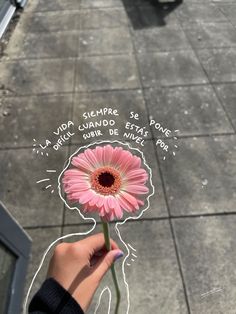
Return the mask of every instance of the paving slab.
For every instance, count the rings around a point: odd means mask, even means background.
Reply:
[[[217,5],[220,10],[235,27],[236,25],[236,5],[234,1],[227,3],[224,1],[220,1],[222,2],[217,3]]]
[[[82,57],[77,60],[76,73],[76,91],[92,91],[105,90],[122,89],[126,89],[139,88],[140,85],[137,68],[135,61],[132,55],[121,55],[117,56],[113,55],[114,56],[94,57]]]
[[[232,82],[236,81],[236,48],[217,48],[215,49],[206,49],[198,50],[197,53],[202,64],[204,68],[208,75],[211,82]]]
[[[227,20],[224,14],[220,11],[218,7],[212,3],[205,2],[205,3],[200,2],[196,3],[184,3],[176,10],[176,14],[182,25],[190,24],[195,22],[199,23],[206,22],[218,22],[227,21]]]
[[[36,0],[31,0],[25,9],[27,13],[34,12],[40,12],[55,11],[74,10],[79,9],[80,7],[81,0],[66,0],[68,1],[60,0],[49,1],[47,0],[42,0],[34,1]]]
[[[14,40],[10,42],[5,51],[6,59],[30,59],[53,58],[67,58],[74,57],[74,58],[78,56],[78,49],[79,33],[76,31],[69,30],[71,31],[50,32],[50,33],[45,32],[43,33],[32,33],[26,34],[19,31],[17,32],[18,36],[14,36]],[[13,34],[16,35],[16,32]]]
[[[124,27],[129,25],[129,20],[125,11],[123,8],[106,8],[102,9],[101,8],[97,9],[85,9],[81,10],[80,23],[80,29],[93,29],[108,28],[110,29],[114,27]]]
[[[80,8],[95,8],[118,7],[123,7],[123,3],[122,0],[100,0],[96,1],[90,0],[79,0],[81,1]]]
[[[160,151],[158,151],[161,162],[161,166],[170,210],[172,216],[185,215],[195,215],[207,213],[226,213],[235,212],[235,201],[236,197],[235,188],[235,182],[236,178],[235,173],[236,169],[235,165],[236,157],[236,138],[233,134],[232,136],[223,136],[181,139],[177,140],[179,149],[175,156],[170,156],[164,160]]]
[[[219,217],[208,217],[185,219],[174,219],[174,226],[185,282],[190,305],[191,313],[196,314],[202,313],[209,314],[213,313],[220,314],[226,313],[229,314],[234,314],[236,305],[235,297],[235,276],[236,278],[235,263],[236,253],[234,241],[236,235],[235,230],[236,216],[221,216]]]
[[[134,247],[136,251],[131,251],[125,266],[126,279],[129,285],[130,293],[130,313],[142,314],[147,311],[151,313],[171,314],[175,313],[183,314],[187,313],[182,284],[179,272],[172,238],[168,221],[160,221],[144,222],[140,221],[136,223],[127,223],[119,228],[124,241]],[[122,293],[121,313],[125,313],[127,305],[125,290],[122,278],[121,267],[122,259],[117,261],[115,266],[117,271]],[[111,289],[113,298],[111,311],[113,310],[115,297],[112,283],[110,273],[108,273],[103,280],[102,288],[108,284]],[[78,226],[76,227],[64,227],[64,234],[76,232],[85,232],[92,227],[82,228]],[[108,298],[106,293],[103,297],[102,303],[97,313],[106,313],[108,306]],[[114,223],[111,227],[111,235],[117,242],[127,255],[127,251],[120,241],[114,231]],[[88,313],[93,313],[99,296],[98,292],[95,297]],[[101,226],[97,225],[94,232],[100,232]],[[138,257],[131,261],[131,253],[135,254]],[[74,240],[81,239],[78,235]]]
[[[216,1],[212,0],[185,0],[182,2],[187,3],[213,3]],[[221,0],[215,0],[218,1],[223,1]],[[230,0],[225,0],[228,1],[232,1]]]
[[[12,214],[23,227],[57,225],[62,223],[62,217],[63,205],[57,193],[57,177],[56,173],[47,173],[46,170],[50,169],[60,171],[63,169],[63,164],[67,157],[68,148],[63,148],[55,154],[55,152],[48,156],[42,156],[37,154],[30,149],[4,150],[0,150],[0,170],[1,174],[0,191],[0,196],[1,200]],[[37,184],[35,183],[42,179],[50,179],[47,181]],[[51,193],[53,189],[55,193]],[[46,189],[49,184],[50,186]]]
[[[233,4],[234,2],[234,0],[223,0],[225,1],[221,0],[211,0],[212,2],[218,5],[219,4],[226,4],[224,3],[229,4]]]
[[[138,90],[95,92],[91,93],[75,94],[74,99],[73,120],[76,127],[74,131],[75,135],[72,139],[72,143],[87,143],[96,140],[104,140],[113,139],[126,140],[123,135],[126,133],[131,133],[136,134],[136,131],[130,129],[131,123],[136,125],[148,132],[147,136],[142,135],[142,133],[139,133],[140,137],[147,139],[151,139],[151,133],[149,127],[148,116],[142,92],[139,88]],[[102,134],[92,137],[92,133],[89,137],[90,131],[100,130]],[[105,112],[104,109],[106,110],[110,108],[112,110],[112,114],[101,115],[100,111]],[[131,112],[139,114],[139,120],[133,120]],[[90,122],[94,123],[97,122],[100,126],[88,128]],[[109,129],[118,129],[118,135],[110,133]],[[97,116],[95,117],[90,117],[91,112]],[[113,112],[117,109],[117,113]]]
[[[236,88],[236,84],[229,84],[225,85],[219,85],[215,86],[216,91],[221,100],[228,115],[233,124],[235,129],[236,129],[236,105],[235,107],[236,99],[236,92],[235,94]]]
[[[133,47],[131,38],[128,27],[120,27],[116,28],[108,29],[110,28],[91,30],[86,30],[80,31],[79,36],[79,55],[91,56],[92,55],[116,54],[121,54],[130,53],[133,51]]]
[[[139,62],[141,74],[141,79],[143,83],[144,87],[160,86],[183,85],[196,84],[200,84],[207,83],[208,80],[202,69],[200,64],[196,56],[193,51],[189,50],[190,51],[165,52],[161,52],[141,54],[137,55]]]
[[[165,27],[145,28],[140,30],[136,30],[133,32],[134,36],[134,42],[136,49],[139,53],[143,52],[168,51],[174,51],[178,50],[191,49],[191,47],[181,27],[177,25],[173,25],[169,26],[168,25]]]
[[[53,228],[40,228],[26,229],[27,234],[28,233],[32,240],[31,257],[29,265],[25,285],[25,297],[28,290],[34,275],[38,269],[44,253],[49,245],[58,238],[60,237],[61,233],[61,227],[55,227]],[[35,280],[29,297],[29,302],[33,296],[38,290],[45,279],[46,279],[48,266],[53,250],[53,248],[48,254]]]
[[[135,148],[139,148],[143,153],[147,163],[150,167],[152,171],[152,182],[154,186],[155,190],[155,194],[150,197],[150,205],[147,209],[148,204],[146,200],[143,209],[141,210],[148,209],[143,213],[142,218],[147,219],[166,217],[168,216],[165,200],[163,192],[161,180],[160,176],[159,167],[156,161],[155,150],[154,146],[152,141],[146,141],[144,148],[134,143],[130,143],[131,147]],[[70,224],[90,222],[92,221],[84,221],[76,210],[71,210],[67,207],[65,210],[65,224]],[[71,147],[71,155],[80,147],[79,145]],[[90,217],[95,218],[98,222],[101,219],[96,215],[86,215],[84,216],[90,218]],[[140,210],[138,213],[133,216],[137,217],[141,212]],[[129,214],[124,214],[124,218],[129,217]],[[152,190],[151,186],[148,185],[151,192]]]
[[[50,93],[69,92],[73,92],[74,78],[75,60],[71,59],[45,59],[43,60],[34,60],[8,61],[0,63],[1,83],[5,88],[11,91],[10,95],[26,95]]]
[[[69,155],[86,143],[77,127],[83,122],[82,113],[106,107],[116,107],[121,112],[116,124],[120,135],[124,132],[130,111],[138,112],[140,117],[139,124],[148,127],[151,116],[171,129],[179,129],[176,139],[164,140],[169,146],[168,154],[155,145],[159,132],[150,133],[144,147],[130,141],[131,146],[141,148],[152,170],[153,182],[156,189],[150,207],[138,221],[128,222],[120,228],[123,238],[135,248],[138,258],[132,261],[130,255],[125,265],[131,298],[130,313],[190,314],[186,307],[181,277],[169,222],[169,213],[174,217],[173,224],[190,306],[191,314],[235,314],[234,268],[235,252],[233,243],[235,225],[236,175],[236,135],[231,135],[236,130],[235,94],[236,34],[236,5],[233,0],[185,0],[181,3],[160,3],[147,0],[37,0],[29,0],[5,53],[9,53],[0,62],[0,169],[1,176],[0,197],[15,217],[28,231],[34,240],[32,258],[27,279],[28,285],[47,246],[60,235],[62,225],[64,234],[88,231],[93,226],[80,218],[78,213],[66,209],[57,192],[58,176],[62,170]],[[51,148],[46,149],[50,156],[37,154],[38,145],[33,152],[32,145],[41,143],[49,137],[53,144],[58,137],[52,135],[58,126],[70,119],[74,120],[76,134],[72,139],[72,144],[55,151]],[[94,313],[100,291],[106,284],[112,287],[113,297],[114,291],[109,273],[95,297],[89,312]],[[37,290],[46,276],[46,263],[36,280],[33,291]],[[104,294],[98,313],[106,313],[108,309],[108,296]],[[95,139],[123,139],[119,136],[109,136],[107,127],[102,127],[103,136]],[[126,312],[125,286],[121,279],[122,296],[122,313]],[[214,217],[176,219],[176,216],[201,215],[219,215]],[[116,265],[120,279],[122,274],[121,259]],[[113,223],[111,227],[113,237],[120,243],[115,232]],[[51,179],[37,184],[37,180],[45,178]],[[46,169],[55,169],[56,173],[47,173]],[[91,137],[86,139],[87,144],[95,140]],[[97,225],[95,232],[101,231],[101,225]],[[82,239],[77,236],[67,241]]]
[[[30,33],[49,32],[60,31],[64,31],[77,30],[79,27],[79,22],[81,18],[80,11],[65,10],[65,11],[40,12],[35,12],[32,14],[23,14],[21,17],[17,26],[17,28],[26,34]]]
[[[192,45],[195,49],[208,48],[231,47],[235,47],[236,43],[236,35],[235,28],[232,24],[228,22],[217,23],[211,22],[213,23],[200,23],[202,24],[197,23],[186,26],[185,32]]]
[[[67,123],[71,119],[72,105],[72,95],[54,95],[48,96],[19,97],[12,97],[0,98],[0,134],[1,132],[0,145],[1,148],[8,147],[13,147],[11,148],[26,146],[32,146],[34,143],[33,138],[37,139],[44,144],[47,139],[54,143],[58,140],[58,136],[52,133],[57,132],[57,128],[63,123]],[[61,115],[54,115],[58,110]]]
[[[230,123],[213,89],[210,85],[205,86],[178,87],[174,88],[161,88],[145,90],[146,98],[146,102],[149,109],[149,113],[152,119],[157,123],[161,123],[162,126],[173,131],[178,130],[178,136],[185,135],[217,134],[224,133],[230,133],[234,132]],[[156,137],[160,137],[162,134],[159,130],[159,125],[152,126],[152,131]]]

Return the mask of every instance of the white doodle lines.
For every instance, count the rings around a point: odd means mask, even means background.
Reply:
[[[128,245],[132,250],[136,252],[136,248],[135,250],[129,243]]]
[[[128,247],[132,248],[130,249],[136,252],[136,248],[135,250],[128,242]],[[138,258],[136,257],[138,256],[133,253],[131,253],[131,256],[135,258]],[[130,267],[131,265],[131,264],[127,262],[127,264],[126,265]],[[131,260],[133,263],[135,261],[132,257]],[[129,255],[128,256],[129,258]]]
[[[43,156],[44,156],[44,152],[39,150],[38,148],[37,150],[37,145],[38,147],[36,139],[33,139],[34,142],[33,147],[33,152],[36,152],[38,155],[39,153]],[[48,157],[50,155],[46,152],[45,151],[45,155]]]
[[[177,150],[178,149],[178,145],[176,144],[174,144],[174,146]],[[173,156],[176,156],[176,152],[174,151],[172,152]],[[175,135],[174,138],[173,136],[174,140],[178,140],[178,139]],[[175,133],[179,132],[179,130],[175,129],[177,130],[174,130]]]
[[[169,148],[170,148],[168,144],[165,143],[163,138],[158,138],[155,143],[156,145],[156,147],[160,147],[161,148],[163,152],[167,152],[167,153],[169,152]],[[176,154],[176,151],[178,148],[177,142],[174,143],[176,144],[173,144],[174,148],[172,152],[172,154],[175,158]],[[178,137],[176,135],[172,137],[173,140],[174,138],[174,141],[178,141]],[[162,159],[165,160],[166,160],[166,154],[165,154]],[[179,130],[174,130],[175,133],[179,132]],[[168,137],[165,137],[166,140],[166,138],[168,139]],[[169,139],[171,139],[171,138],[170,136]]]
[[[111,301],[112,297],[110,288],[107,286],[101,291],[98,302],[95,309],[94,314],[96,314],[98,309],[99,308],[102,297],[105,291],[108,291],[109,297],[108,309],[108,313],[110,313],[111,303]]]
[[[122,271],[124,282],[126,287],[127,295],[127,309],[126,314],[128,314],[130,307],[129,286],[126,279],[125,269],[125,265],[128,258],[130,254],[130,248],[135,251],[136,251],[130,244],[126,244],[122,238],[118,226],[122,225],[129,220],[138,220],[143,214],[150,206],[150,197],[154,195],[155,191],[155,188],[152,182],[152,170],[148,165],[146,161],[145,157],[142,151],[137,148],[131,147],[129,143],[124,143],[117,140],[103,140],[86,145],[82,146],[75,152],[70,156],[66,165],[58,177],[58,192],[61,199],[68,209],[72,210],[76,210],[83,219],[93,221],[94,223],[93,227],[89,231],[80,233],[74,233],[63,236],[57,239],[50,244],[43,255],[43,257],[37,270],[30,284],[25,300],[23,307],[23,313],[27,314],[27,307],[29,296],[36,278],[38,274],[41,269],[46,257],[48,253],[55,244],[60,241],[67,238],[74,236],[78,236],[87,235],[95,229],[96,225],[96,219],[92,218],[85,217],[81,212],[79,208],[75,207],[70,207],[64,198],[61,193],[61,177],[65,170],[70,165],[72,157],[80,151],[80,150],[89,148],[90,146],[99,145],[105,143],[109,143],[111,144],[118,143],[123,146],[128,146],[130,150],[137,150],[142,157],[144,165],[146,166],[149,172],[149,181],[152,188],[152,192],[148,195],[147,200],[147,206],[140,213],[137,217],[127,217],[124,221],[115,223],[115,230],[120,240],[125,247],[128,253],[124,259],[122,265]],[[95,314],[100,305],[101,299],[101,294],[96,307]],[[109,299],[108,314],[110,313],[111,301],[111,296]],[[109,291],[110,296],[111,294],[110,287],[106,287],[101,293],[102,295],[107,288]]]
[[[45,178],[47,179],[42,179],[36,182],[36,184],[43,182],[48,181],[51,179],[49,178]]]
[[[201,298],[205,298],[216,293],[223,291],[223,289],[221,288],[213,288],[213,289],[205,293],[201,294]]]
[[[38,184],[44,182],[50,181],[52,179],[48,178],[43,179],[39,180],[35,183]],[[54,190],[51,184],[47,185],[44,189],[46,190],[50,188],[51,188],[51,194],[54,193]],[[56,173],[56,170],[52,169],[48,170],[45,171],[48,173]]]

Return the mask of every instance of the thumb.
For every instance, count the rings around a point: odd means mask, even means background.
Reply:
[[[117,249],[109,251],[105,256],[104,255],[98,263],[97,270],[96,268],[95,274],[97,277],[99,281],[103,278],[106,273],[115,261],[123,256],[124,256],[124,254],[121,250]]]

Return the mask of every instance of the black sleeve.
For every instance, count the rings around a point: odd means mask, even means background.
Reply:
[[[70,294],[70,293],[63,288],[59,283],[52,278],[48,278],[50,279],[45,280],[41,287],[31,301],[29,307],[29,314],[51,314],[55,313],[60,314],[84,314],[84,313],[80,306]]]

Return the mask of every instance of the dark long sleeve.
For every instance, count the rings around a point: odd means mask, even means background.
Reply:
[[[60,314],[84,314],[84,313],[80,306],[70,294],[70,293],[63,288],[58,282],[51,278],[45,280],[41,287],[31,301],[29,307],[29,314],[51,314],[55,313]]]

